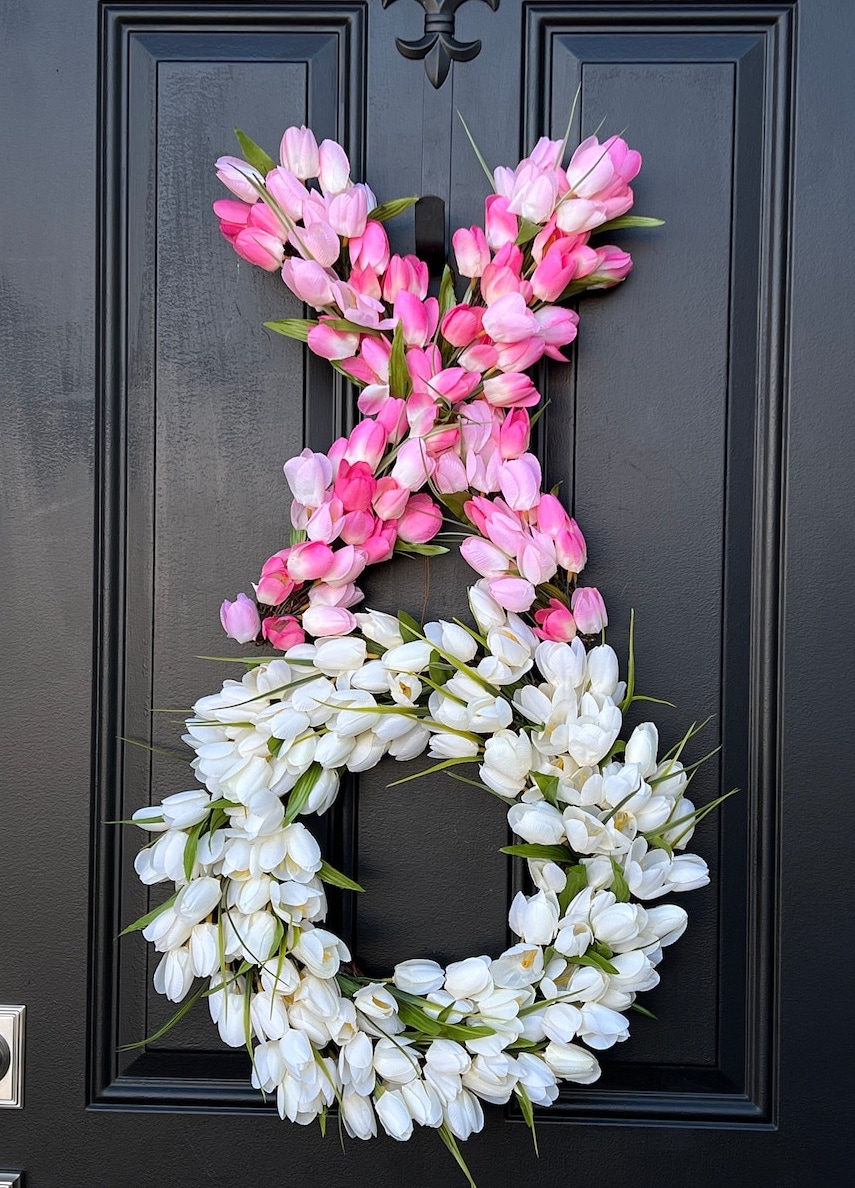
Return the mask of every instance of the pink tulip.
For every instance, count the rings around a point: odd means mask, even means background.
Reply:
[[[351,432],[348,438],[343,458],[349,463],[362,462],[367,463],[369,470],[372,474],[376,471],[387,444],[387,437],[385,429],[377,421],[367,418],[358,423]]]
[[[529,415],[524,407],[513,407],[508,412],[500,428],[500,449],[502,457],[507,460],[517,458],[527,450],[530,441],[531,425]]]
[[[285,651],[305,642],[305,633],[294,615],[285,616],[272,616],[265,619],[261,626],[262,634],[275,648]]]
[[[539,336],[544,345],[544,353],[560,361],[565,361],[563,356],[557,348],[575,340],[579,318],[574,311],[552,306],[546,306],[536,312],[535,316],[539,329]]]
[[[258,229],[247,227],[239,232],[234,240],[233,246],[238,255],[255,265],[267,271],[273,272],[281,268],[284,258],[284,246],[281,239]]]
[[[285,601],[296,588],[296,583],[288,573],[287,566],[290,550],[286,549],[272,556],[264,563],[259,582],[255,587],[258,602],[265,605],[276,606]]]
[[[404,513],[398,523],[398,537],[408,543],[425,543],[431,540],[442,528],[442,510],[425,492],[411,496]]]
[[[538,324],[532,311],[527,308],[526,301],[520,293],[514,292],[500,297],[488,307],[483,316],[483,329],[494,341],[511,343],[527,339],[538,334]]]
[[[236,157],[224,156],[216,160],[217,177],[238,198],[253,205],[258,199],[260,190],[264,180],[259,172],[245,161]]]
[[[505,462],[501,469],[499,477],[500,489],[505,500],[513,511],[526,511],[536,506],[539,500],[542,477],[540,464],[533,454],[527,453],[516,459]]]
[[[281,272],[283,281],[300,300],[313,307],[319,309],[332,304],[335,296],[333,286],[336,282],[335,274],[323,268],[317,262],[296,258],[291,258],[284,261]]]
[[[372,507],[377,517],[382,520],[399,520],[406,508],[411,494],[406,488],[402,487],[390,476],[386,476],[378,480],[372,502]]]
[[[432,394],[426,391],[416,391],[406,401],[407,420],[412,436],[422,438],[428,434],[435,424],[439,409],[437,403]]]
[[[406,400],[387,397],[383,402],[376,415],[377,422],[385,428],[389,444],[397,444],[405,432],[407,424]]]
[[[508,555],[495,545],[481,537],[466,537],[460,547],[461,555],[474,570],[483,576],[490,577],[504,574],[508,571],[509,559]]]
[[[318,582],[309,588],[308,595],[310,606],[332,606],[349,608],[362,600],[363,594],[361,590],[351,583],[343,586],[333,586],[323,582]]]
[[[370,506],[377,484],[372,468],[365,462],[348,463],[344,458],[340,464],[334,487],[335,496],[339,499],[345,512],[358,511],[366,511]]]
[[[291,171],[285,168],[278,167],[268,173],[265,180],[265,186],[271,196],[286,215],[294,222],[301,221],[303,217],[304,206],[309,200],[309,192],[303,184]]]
[[[296,500],[309,507],[316,507],[323,502],[324,496],[333,479],[333,469],[328,457],[324,454],[314,452],[308,448],[304,448],[300,455],[288,460],[283,467],[289,486]]]
[[[382,224],[374,220],[369,220],[362,235],[349,240],[348,248],[352,265],[356,268],[369,268],[379,274],[384,273],[390,261],[388,237]]]
[[[423,441],[418,439],[412,439],[404,442],[400,447],[392,470],[391,475],[398,483],[412,491],[418,490],[425,484],[435,468],[436,462],[430,457]]]
[[[347,634],[355,628],[357,622],[355,616],[345,608],[320,605],[309,607],[303,614],[303,625],[308,633],[315,637],[334,637]]]
[[[587,558],[586,541],[578,525],[574,519],[570,518],[567,526],[563,528],[554,536],[556,555],[559,565],[570,573],[577,574],[584,568]]]
[[[471,279],[482,276],[484,268],[490,263],[490,251],[483,229],[474,226],[467,229],[460,228],[452,235],[452,242],[456,260],[460,274]]]
[[[535,597],[535,590],[533,585],[521,578],[509,575],[488,578],[487,589],[489,593],[502,608],[519,613],[529,609]]]
[[[499,343],[496,350],[495,368],[504,372],[518,372],[527,370],[542,357],[545,351],[545,344],[537,336],[511,343]]]
[[[367,196],[363,188],[355,186],[331,199],[327,208],[329,224],[336,233],[342,237],[353,238],[360,236],[364,233],[368,215],[368,207]]]
[[[510,557],[517,552],[524,540],[523,528],[519,517],[500,499],[493,500],[482,497],[477,497],[464,504],[464,511],[472,523],[476,525],[481,533],[500,548]]]
[[[337,498],[333,498],[322,504],[312,513],[307,522],[305,528],[308,540],[319,540],[330,545],[338,537],[344,525],[344,512],[341,501]]]
[[[433,482],[437,490],[443,494],[465,491],[468,485],[466,470],[462,460],[454,449],[450,449],[439,455],[436,460],[436,466],[433,476]]]
[[[288,575],[296,582],[302,582],[326,577],[333,563],[333,550],[325,543],[321,541],[308,541],[295,545],[290,551],[287,562]]]
[[[478,399],[470,402],[460,411],[461,433],[466,451],[479,453],[486,449],[489,443],[497,444],[499,439],[499,428],[501,414],[491,407],[486,400]]]
[[[492,305],[500,298],[509,293],[519,293],[527,304],[531,299],[533,290],[531,284],[520,277],[519,273],[509,266],[498,265],[494,262],[485,269],[481,282],[481,292],[488,305]]]
[[[388,303],[393,303],[398,293],[405,290],[422,299],[427,296],[429,281],[429,272],[426,264],[413,255],[402,257],[394,254],[389,261],[382,283],[382,297]]]
[[[458,305],[449,310],[442,321],[441,332],[445,339],[455,347],[461,347],[468,346],[482,332],[483,307],[474,307],[466,305]]]
[[[290,243],[304,259],[313,260],[323,268],[328,270],[335,263],[339,256],[341,248],[341,243],[337,234],[324,220],[314,219],[303,226],[292,230],[288,237]]]
[[[319,145],[319,162],[318,177],[322,191],[325,195],[338,194],[350,187],[350,164],[344,149],[334,141],[326,139]]]
[[[240,643],[248,643],[255,640],[261,628],[261,622],[256,603],[241,592],[234,602],[224,601],[220,609],[220,620],[226,635]]]
[[[538,625],[534,630],[535,634],[545,640],[559,642],[569,642],[576,636],[576,624],[570,609],[558,599],[550,598],[548,608],[544,608],[534,611],[534,618]]]
[[[537,142],[529,155],[529,160],[542,169],[555,169],[560,167],[562,150],[564,146],[562,140],[551,140],[543,135]]]
[[[313,132],[305,126],[286,128],[280,143],[280,160],[282,165],[299,179],[304,180],[317,177],[319,169],[319,157],[318,146]]]
[[[249,208],[247,219],[247,228],[254,228],[266,232],[281,242],[288,238],[288,226],[276,212],[265,201],[260,201]]]
[[[248,203],[232,199],[223,199],[213,202],[213,209],[219,220],[220,231],[229,242],[233,243],[238,233],[246,227],[249,214],[253,207]]]
[[[367,556],[367,564],[375,564],[387,561],[392,556],[397,535],[397,523],[393,521],[384,521],[377,519],[371,533],[363,543],[362,548]]]
[[[565,238],[554,243],[534,270],[531,280],[533,292],[542,301],[555,301],[563,292],[577,272],[577,259],[573,249],[575,242],[572,238]]]
[[[496,366],[499,354],[497,348],[491,343],[475,343],[463,351],[458,361],[465,369],[481,373],[489,370]]]
[[[486,401],[495,407],[516,408],[531,407],[540,401],[540,394],[528,376],[517,372],[507,372],[484,381],[483,388]]]
[[[555,216],[557,225],[561,230],[570,235],[575,235],[589,232],[599,226],[607,220],[608,216],[605,203],[589,199],[572,197],[564,200],[557,208]]]
[[[595,137],[588,137],[576,150],[567,169],[567,178],[572,191],[580,197],[601,201],[605,206],[607,219],[615,218],[629,210],[633,201],[633,193],[628,183],[636,176],[642,166],[640,153],[629,149],[625,141],[618,137],[612,137],[601,145]]]
[[[592,587],[579,587],[573,593],[571,600],[571,607],[578,629],[582,634],[591,635],[600,633],[608,623],[608,618],[604,602],[598,590]]]
[[[357,380],[367,385],[381,385],[387,388],[384,395],[388,397],[388,373],[391,344],[387,338],[373,335],[365,335],[362,340],[359,355],[344,361],[344,369]]]
[[[500,487],[500,478],[503,461],[499,450],[496,444],[491,441],[481,451],[467,450],[465,454],[465,461],[467,484],[471,490],[487,493],[499,491]]]
[[[539,529],[554,538],[559,532],[566,529],[572,521],[562,505],[555,495],[548,493],[543,493],[537,506],[537,524]]]
[[[427,382],[427,389],[435,396],[442,397],[451,405],[456,404],[468,398],[479,385],[479,378],[477,374],[460,367],[450,367],[440,371]]]
[[[381,297],[381,287],[379,275],[372,269],[368,267],[364,268],[355,268],[351,270],[348,283],[353,290],[364,295],[369,296],[378,301]]]
[[[631,255],[614,246],[608,245],[597,249],[595,265],[591,270],[594,275],[591,279],[596,279],[597,283],[589,286],[593,289],[608,288],[622,281],[632,269],[633,264]]]
[[[485,201],[485,226],[487,243],[492,250],[496,251],[508,243],[513,243],[519,233],[519,225],[516,215],[508,211],[509,202],[506,197],[494,194],[487,197]]]
[[[375,518],[370,511],[354,511],[346,514],[340,535],[345,544],[363,545],[374,529]]]
[[[400,289],[394,298],[393,318],[400,322],[404,339],[407,346],[424,347],[436,330],[438,319],[438,301],[434,298],[428,298],[424,301],[406,289]]]
[[[555,170],[543,170],[533,163],[521,164],[516,174],[513,188],[508,207],[509,211],[532,223],[544,224],[552,214],[559,196],[559,185]]]
[[[332,585],[347,585],[353,582],[362,572],[368,562],[368,555],[365,547],[346,544],[334,552],[332,563],[323,575],[323,580]]]
[[[521,575],[534,585],[538,585],[550,579],[555,573],[557,569],[555,550],[551,539],[540,533],[532,533],[529,537],[525,538],[516,555],[517,567]]]
[[[339,360],[352,357],[358,348],[359,344],[359,334],[331,329],[323,317],[317,326],[312,327],[308,333],[307,340],[309,348],[318,356],[331,360]]]

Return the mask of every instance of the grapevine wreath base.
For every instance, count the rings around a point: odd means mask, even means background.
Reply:
[[[275,1098],[281,1117],[306,1125],[335,1106],[347,1135],[365,1139],[382,1130],[405,1141],[417,1125],[435,1128],[466,1171],[457,1143],[484,1125],[482,1102],[504,1104],[515,1095],[527,1120],[557,1098],[559,1082],[591,1083],[601,1074],[595,1053],[625,1040],[636,995],[657,985],[663,949],[683,934],[687,913],[663,898],[708,883],[706,862],[683,851],[701,814],[685,796],[693,768],[680,761],[687,738],[661,757],[656,726],[646,722],[621,739],[623,715],[635,699],[631,662],[626,684],[604,636],[608,616],[599,591],[576,582],[587,556],[583,535],[554,493],[543,493],[540,464],[529,449],[533,409],[541,398],[527,372],[543,355],[562,361],[579,317],[563,305],[583,291],[617,285],[632,267],[626,252],[590,242],[601,232],[657,222],[627,216],[641,157],[618,138],[584,140],[563,168],[566,143],[543,138],[515,169],[486,170],[494,191],[486,200],[484,226],[458,230],[452,238],[461,284],[447,268],[435,298],[422,260],[392,255],[383,223],[415,200],[378,204],[366,184],[353,184],[343,148],[294,126],[284,133],[278,165],[241,133],[245,159],[221,157],[217,174],[235,196],[214,203],[223,233],[241,257],[280,276],[318,316],[269,324],[303,341],[359,386],[360,421],[324,455],[307,449],[284,465],[292,495],[290,544],[265,561],[254,595],[223,603],[221,621],[231,639],[268,647],[246,661],[246,674],[197,702],[184,734],[199,785],[133,815],[151,837],[134,864],[143,884],[173,883],[175,894],[135,924],[161,955],[153,985],[184,1012],[203,997],[225,1044],[249,1048],[254,1085]],[[370,770],[387,754],[402,763],[426,753],[435,762],[426,769],[483,789],[502,802],[517,843],[503,850],[526,860],[532,886],[513,899],[508,924],[517,941],[498,956],[476,955],[443,966],[430,958],[401,961],[384,980],[360,976],[345,943],[326,927],[326,885],[362,890],[326,862],[303,818],[330,809],[344,773]],[[461,554],[480,576],[467,593],[472,620],[419,623],[409,616],[360,610],[359,574],[399,553],[433,556],[462,535]]]

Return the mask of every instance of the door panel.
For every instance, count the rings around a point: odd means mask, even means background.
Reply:
[[[41,0],[6,15],[6,161],[26,158],[32,179],[5,198],[3,348],[10,380],[3,396],[7,672],[21,674],[3,692],[8,820],[0,848],[9,887],[28,890],[0,914],[3,1000],[29,1005],[26,1107],[0,1124],[0,1165],[26,1169],[26,1187],[281,1182],[286,1174],[325,1185],[443,1184],[455,1173],[432,1135],[360,1145],[283,1124],[249,1085],[247,1056],[221,1047],[203,1009],[142,1055],[118,1050],[160,1026],[171,1010],[150,988],[152,965],[141,937],[115,938],[149,903],[131,867],[138,837],[109,822],[188,784],[189,769],[123,739],[180,752],[179,727],[153,708],[187,706],[230,671],[199,656],[224,653],[216,613],[282,541],[289,499],[280,464],[307,443],[322,450],[353,422],[352,394],[324,363],[261,324],[301,312],[280,281],[242,263],[220,242],[209,204],[222,194],[210,164],[232,148],[235,125],[272,150],[289,122],[338,138],[381,199],[430,192],[445,199],[450,229],[479,220],[486,184],[455,112],[461,111],[489,162],[514,161],[542,132],[561,136],[578,86],[574,136],[620,128],[644,156],[635,209],[666,219],[661,230],[619,233],[637,267],[619,291],[585,299],[571,364],[545,366],[538,380],[549,405],[537,432],[546,481],[559,483],[588,537],[591,578],[608,596],[611,640],[623,655],[633,607],[641,691],[676,701],[653,714],[670,745],[691,720],[712,717],[697,754],[721,746],[697,779],[697,802],[741,788],[695,835],[714,882],[689,898],[690,929],[662,962],[663,984],[644,999],[659,1020],[635,1017],[629,1043],[606,1054],[600,1083],[566,1089],[541,1126],[539,1163],[515,1111],[490,1110],[486,1132],[464,1151],[479,1183],[560,1184],[580,1169],[605,1188],[624,1159],[637,1183],[846,1182],[831,1068],[812,1087],[805,1070],[828,1039],[811,1022],[832,1011],[840,956],[795,888],[821,866],[830,896],[846,867],[829,862],[833,829],[803,830],[807,794],[825,823],[842,807],[843,737],[823,694],[849,684],[844,650],[818,665],[795,583],[814,576],[827,630],[843,627],[852,554],[834,548],[852,535],[831,490],[852,486],[843,445],[851,294],[833,291],[842,267],[818,228],[845,225],[852,163],[817,146],[853,133],[844,45],[852,45],[853,11],[835,0],[751,4],[538,3],[462,6],[457,35],[483,40],[482,52],[436,90],[393,43],[421,32],[421,8],[407,3],[112,4]],[[362,902],[335,902],[336,922],[372,973],[417,953],[450,959],[505,946],[507,905],[522,875],[496,851],[507,839],[502,813],[466,789],[434,779],[388,789],[404,771],[390,760],[358,780],[316,830],[331,859],[369,887]],[[370,577],[369,606],[459,614],[471,571],[457,558],[396,561]],[[412,251],[413,219],[391,225],[394,248]],[[820,986],[803,975],[822,961]],[[821,784],[807,755],[822,755]]]

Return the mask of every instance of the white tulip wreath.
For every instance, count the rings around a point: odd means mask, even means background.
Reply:
[[[632,660],[625,684],[604,634],[607,613],[598,591],[576,584],[585,562],[585,539],[554,495],[542,493],[539,462],[527,449],[537,391],[525,371],[544,354],[560,360],[579,318],[560,304],[585,290],[617,284],[632,266],[625,252],[589,243],[602,230],[656,223],[626,216],[641,158],[617,138],[584,141],[563,168],[564,142],[543,139],[516,169],[496,169],[484,227],[463,229],[453,236],[458,270],[470,283],[460,301],[449,269],[435,298],[421,260],[391,255],[383,223],[413,200],[379,206],[367,186],[352,183],[343,149],[294,127],[284,134],[279,166],[241,133],[245,159],[220,158],[217,171],[236,197],[214,204],[224,233],[241,256],[281,276],[320,316],[271,325],[304,341],[360,386],[360,423],[324,455],[307,450],[284,466],[293,495],[291,543],[265,562],[255,595],[222,604],[222,623],[232,639],[269,648],[246,661],[246,674],[196,703],[185,734],[199,787],[177,793],[133,817],[152,837],[134,863],[143,884],[173,883],[174,894],[135,924],[161,955],[154,987],[185,1010],[204,997],[224,1043],[250,1050],[253,1084],[276,1099],[280,1116],[305,1125],[335,1107],[349,1136],[409,1138],[415,1125],[436,1128],[468,1177],[457,1143],[483,1127],[482,1103],[518,1101],[527,1121],[557,1098],[559,1081],[591,1083],[601,1074],[595,1053],[628,1039],[627,1013],[639,993],[656,986],[662,951],[686,929],[686,911],[662,898],[707,884],[707,865],[684,848],[702,814],[684,795],[694,767],[681,760],[692,731],[663,756],[654,724],[639,725],[621,741],[623,715],[634,699]],[[326,811],[338,795],[341,773],[369,771],[387,754],[402,763],[426,753],[436,762],[426,769],[483,788],[503,803],[517,843],[503,850],[526,860],[532,886],[512,901],[508,925],[518,940],[498,956],[476,955],[443,966],[432,959],[404,960],[384,980],[361,977],[343,940],[326,928],[326,885],[363,890],[328,864],[303,818]],[[467,534],[461,552],[481,576],[467,592],[473,621],[418,623],[406,613],[357,612],[359,572],[400,552],[433,555],[447,515]]]

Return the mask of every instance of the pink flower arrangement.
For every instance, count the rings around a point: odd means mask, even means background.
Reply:
[[[543,138],[517,167],[495,169],[482,225],[458,229],[451,238],[458,271],[470,283],[459,299],[448,267],[438,297],[428,296],[429,268],[416,257],[392,254],[383,222],[415,198],[379,207],[369,187],[352,181],[347,153],[330,139],[318,144],[310,128],[290,127],[281,138],[279,165],[250,142],[252,161],[223,156],[216,163],[218,177],[234,196],[213,203],[223,234],[242,258],[267,271],[279,271],[286,286],[318,314],[314,319],[269,323],[274,330],[306,340],[311,351],[336,363],[359,387],[360,422],[324,454],[305,449],[283,467],[291,492],[291,542],[264,561],[253,601],[244,594],[222,606],[221,620],[226,633],[243,644],[256,638],[284,651],[310,636],[338,636],[354,630],[352,607],[363,598],[356,582],[366,567],[389,559],[397,551],[438,554],[447,516],[463,524],[462,556],[486,580],[491,596],[506,610],[529,615],[540,638],[558,641],[601,632],[608,619],[599,591],[574,586],[587,558],[581,529],[553,495],[542,492],[541,464],[529,450],[532,418],[541,396],[527,371],[544,355],[560,362],[577,333],[578,315],[563,304],[583,291],[618,285],[633,267],[630,256],[614,245],[591,245],[590,237],[630,209],[641,157],[619,137],[585,139],[563,166],[564,143]]]

